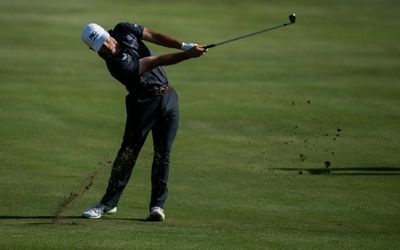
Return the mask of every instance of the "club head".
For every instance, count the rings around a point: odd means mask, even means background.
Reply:
[[[294,12],[293,14],[291,14],[289,15],[289,19],[292,25],[293,24],[296,22],[296,16]]]

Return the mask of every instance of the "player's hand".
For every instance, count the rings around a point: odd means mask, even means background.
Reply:
[[[199,57],[205,54],[206,52],[207,54],[208,49],[204,48],[204,45],[198,45],[194,47],[193,47],[185,52],[186,54],[187,52],[187,55],[191,58]]]

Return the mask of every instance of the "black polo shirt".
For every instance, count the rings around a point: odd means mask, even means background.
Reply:
[[[121,46],[122,49],[112,56],[108,56],[99,54],[105,61],[108,69],[112,76],[124,85],[129,92],[141,95],[153,89],[162,87],[168,85],[167,77],[162,67],[157,67],[144,73],[140,77],[138,73],[139,69],[139,59],[149,56],[153,54],[141,40],[143,33],[144,27],[140,25],[124,22],[122,23],[118,23],[113,29],[109,31],[110,35],[116,39]]]

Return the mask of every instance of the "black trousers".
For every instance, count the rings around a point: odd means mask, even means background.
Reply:
[[[156,206],[163,208],[168,194],[168,189],[167,185],[170,161],[170,154],[173,142],[177,132],[179,120],[178,97],[175,91],[172,88],[171,91],[162,96],[139,98],[131,94],[126,97],[126,103],[127,117],[123,141],[117,155],[113,165],[106,192],[100,202],[110,207],[117,206],[120,198],[130,178],[140,151],[146,139],[149,132],[152,131],[154,152],[154,156],[152,165],[151,180],[152,186],[150,203],[149,208]]]

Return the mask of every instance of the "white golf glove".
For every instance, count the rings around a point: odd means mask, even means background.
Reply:
[[[192,43],[188,43],[182,42],[182,44],[181,49],[185,51],[186,51],[198,45],[199,44]]]

